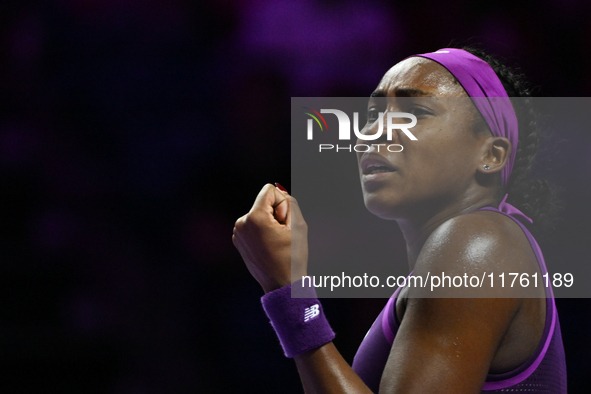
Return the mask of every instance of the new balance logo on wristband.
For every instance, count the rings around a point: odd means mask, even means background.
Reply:
[[[306,308],[305,307],[304,316],[304,322],[306,322],[317,317],[320,313],[319,308],[319,304],[315,304],[310,307]]]

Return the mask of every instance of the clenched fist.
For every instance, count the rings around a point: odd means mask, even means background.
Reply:
[[[296,200],[287,193],[281,191],[271,184],[267,184],[262,189],[249,212],[237,220],[234,228],[232,240],[242,257],[248,269],[252,275],[260,284],[266,293],[287,285],[294,281],[306,275],[308,254],[307,233],[307,227]]]

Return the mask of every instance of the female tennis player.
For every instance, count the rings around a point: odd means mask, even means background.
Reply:
[[[513,272],[548,273],[539,247],[527,227],[543,221],[548,191],[543,181],[525,182],[537,151],[539,134],[528,101],[511,101],[506,97],[528,97],[529,93],[518,76],[490,56],[471,49],[444,48],[436,52],[412,56],[395,65],[384,76],[369,100],[366,133],[375,134],[380,123],[377,118],[391,112],[410,112],[418,118],[412,132],[421,142],[412,141],[403,133],[395,134],[390,142],[404,146],[403,154],[374,149],[357,155],[365,205],[371,213],[385,219],[397,221],[406,240],[409,268],[416,276],[444,272],[450,275]],[[413,298],[413,288],[397,289],[363,340],[351,367],[332,344],[333,334],[313,289],[301,289],[301,281],[292,283],[292,276],[299,279],[307,273],[307,227],[296,200],[279,186],[265,185],[249,213],[236,221],[233,240],[248,268],[265,292],[262,302],[287,356],[295,359],[306,393],[490,393],[497,392],[566,393],[566,368],[559,322],[551,288],[537,287],[530,298],[521,298],[517,288],[504,287],[502,298]],[[296,286],[310,298],[291,298],[291,289]],[[399,97],[410,103],[401,109]],[[446,99],[454,97],[473,97],[465,100]]]

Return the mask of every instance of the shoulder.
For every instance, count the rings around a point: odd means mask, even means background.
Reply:
[[[499,213],[490,211],[477,211],[472,213],[461,215],[448,220],[435,229],[426,241],[419,256],[419,261],[424,264],[427,257],[440,263],[446,263],[442,257],[453,257],[453,261],[448,261],[449,265],[458,266],[458,263],[468,263],[472,266],[485,264],[494,258],[495,266],[504,266],[507,262],[512,268],[517,263],[529,257],[534,257],[529,242],[522,229],[511,219]]]
[[[499,213],[491,211],[477,211],[472,213],[461,215],[448,220],[435,229],[426,241],[418,257],[415,267],[415,274],[436,274],[444,272],[455,275],[476,275],[480,278],[487,277],[491,274],[493,280],[503,273],[524,273],[533,274],[538,271],[538,262],[526,236],[522,229],[511,219]],[[511,291],[505,288],[503,296],[507,297]]]
[[[521,228],[511,219],[502,214],[491,211],[477,211],[471,213],[457,216],[448,220],[435,229],[426,241],[425,246],[426,249],[448,247],[455,245],[467,246],[477,244],[481,247],[486,246],[491,247],[512,244],[519,242],[521,237],[525,241],[527,240]]]

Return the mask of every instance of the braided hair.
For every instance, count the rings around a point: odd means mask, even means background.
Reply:
[[[529,226],[533,234],[540,235],[553,226],[558,218],[557,213],[559,206],[557,202],[557,192],[546,179],[533,178],[529,176],[534,165],[542,134],[538,124],[539,116],[533,106],[531,98],[532,90],[526,81],[523,75],[503,64],[499,60],[480,49],[468,46],[461,48],[485,61],[490,65],[499,78],[512,102],[518,121],[519,132],[517,148],[514,165],[505,192],[509,195],[507,201],[516,207],[533,220],[533,225]]]

